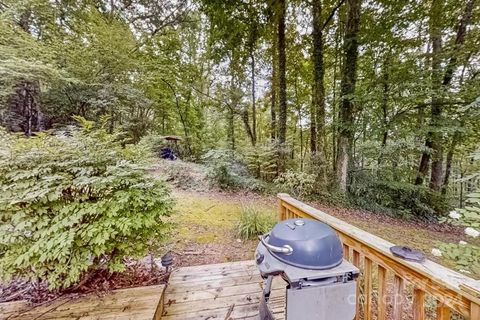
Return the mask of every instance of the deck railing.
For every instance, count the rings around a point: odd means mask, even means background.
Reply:
[[[400,320],[404,318],[418,320],[426,318],[427,302],[429,309],[433,309],[433,314],[437,319],[444,320],[451,318],[452,313],[457,313],[470,320],[480,320],[480,282],[442,266],[430,260],[419,263],[407,261],[391,254],[390,249],[394,244],[362,230],[299,201],[286,194],[279,194],[279,216],[280,220],[298,217],[311,218],[324,222],[337,231],[344,245],[344,257],[361,269],[361,275],[357,288],[357,319],[372,319],[375,315],[377,320],[389,319]],[[436,300],[436,305],[431,306]]]

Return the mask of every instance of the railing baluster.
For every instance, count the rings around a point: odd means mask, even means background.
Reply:
[[[480,319],[480,305],[473,302],[471,304],[470,318],[471,320]]]
[[[359,283],[357,280],[356,297],[356,315],[355,319],[361,319],[360,316],[360,290]],[[353,251],[352,263],[358,268],[360,268],[360,254],[358,251],[354,250]]]
[[[371,308],[372,300],[372,262],[369,258],[365,257],[364,260],[364,281],[365,303],[365,309],[364,307],[365,312],[364,319],[367,320],[371,320],[372,318],[372,306]]]
[[[394,278],[393,304],[393,319],[396,320],[402,320],[403,309],[404,291],[405,284],[403,279],[397,275],[395,275]]]
[[[414,290],[413,303],[413,319],[416,320],[424,320],[425,318],[425,292],[419,288],[415,288]]]
[[[344,253],[344,259],[349,260],[350,260],[350,248],[346,245],[344,243],[343,247]]]
[[[451,312],[449,308],[437,301],[437,320],[450,320],[451,314]],[[472,319],[474,319],[473,317]]]
[[[377,319],[380,320],[386,320],[386,313],[387,285],[386,277],[387,275],[387,271],[383,266],[379,265],[378,266],[378,315]]]
[[[280,198],[279,203],[279,221],[285,220],[286,208],[284,205],[283,201]]]

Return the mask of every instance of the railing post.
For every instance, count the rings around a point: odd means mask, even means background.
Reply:
[[[372,262],[369,258],[365,256],[364,259],[364,287],[365,297],[364,320],[368,320],[372,319],[372,272],[373,266]]]
[[[357,281],[356,290],[356,315],[355,319],[360,319],[360,290],[359,281]],[[352,252],[352,262],[356,267],[360,269],[360,254],[358,251],[354,250]]]
[[[396,320],[402,320],[403,316],[404,289],[405,287],[404,279],[400,277],[397,275],[395,275],[394,278],[393,304],[393,319]]]
[[[451,314],[451,312],[449,308],[437,301],[437,320],[450,320]]]
[[[286,208],[283,204],[283,201],[281,197],[283,196],[283,194],[279,194],[278,196],[278,200],[279,212],[278,211],[279,217],[278,215],[279,221],[285,220],[286,212]]]
[[[378,266],[378,316],[378,320],[386,320],[386,315],[387,283],[387,271],[383,266],[379,265]]]
[[[480,305],[473,302],[471,303],[470,318],[471,320],[480,319]]]
[[[425,318],[425,292],[419,288],[415,288],[414,290],[413,305],[413,316],[414,320],[424,320]]]

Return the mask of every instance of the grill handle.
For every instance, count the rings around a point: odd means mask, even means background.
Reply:
[[[259,239],[264,246],[271,252],[280,253],[284,253],[282,254],[288,255],[292,254],[293,250],[293,249],[291,246],[287,245],[285,245],[281,247],[271,245],[267,243],[266,238],[270,236],[269,235],[267,232],[267,234],[260,236],[259,235]]]

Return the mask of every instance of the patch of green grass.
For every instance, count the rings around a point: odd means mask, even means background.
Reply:
[[[268,212],[263,211],[257,207],[251,206],[246,206],[242,208],[242,212],[239,220],[236,225],[236,232],[239,237],[243,239],[253,239],[258,236],[266,233],[273,228],[276,222],[274,215]]]
[[[181,192],[175,194],[176,201],[175,212],[173,216],[177,227],[177,234],[175,238],[180,241],[191,241],[202,244],[217,242],[231,241],[237,235],[235,228],[242,215],[242,208],[246,205],[253,207],[262,212],[268,215],[274,216],[276,210],[254,200],[248,201],[243,201],[234,198],[230,199],[219,196],[213,196],[209,194],[205,194]]]

